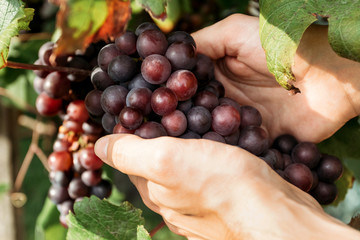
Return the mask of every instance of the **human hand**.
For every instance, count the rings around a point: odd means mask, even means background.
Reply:
[[[357,78],[360,73],[360,64],[337,56],[330,47],[327,40],[327,29],[323,26],[314,26],[305,33],[295,57],[295,62],[293,69],[296,79],[295,86],[300,89],[302,93],[292,96],[276,82],[273,76],[267,69],[265,55],[260,43],[258,18],[239,14],[235,14],[211,26],[201,30],[193,34],[199,52],[209,56],[215,61],[215,76],[225,87],[227,96],[236,100],[241,104],[253,105],[262,113],[264,126],[269,132],[272,139],[283,133],[290,133],[302,141],[319,142],[329,137],[348,121],[360,113],[360,84]]]
[[[144,202],[148,207],[162,216],[170,230],[191,240],[202,239],[217,240],[250,239],[318,239],[354,239],[357,233],[324,213],[320,205],[308,194],[281,179],[265,162],[241,148],[204,139],[178,139],[170,137],[163,137],[152,139],[142,139],[134,135],[121,134],[107,136],[99,140],[95,146],[96,154],[109,165],[129,175],[131,180],[138,190]]]

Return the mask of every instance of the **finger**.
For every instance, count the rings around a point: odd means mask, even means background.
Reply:
[[[218,22],[210,26],[200,30],[192,34],[193,37],[197,45],[197,49],[199,53],[203,53],[213,59],[218,59],[224,57],[225,55],[232,56],[237,56],[242,46],[245,42],[249,41],[250,34],[246,34],[246,32],[253,31],[251,32],[257,31],[256,25],[258,21],[258,17],[253,17],[240,14],[234,14],[221,21]]]

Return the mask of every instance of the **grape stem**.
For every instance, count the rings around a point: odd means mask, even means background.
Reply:
[[[90,75],[91,73],[91,71],[82,69],[66,67],[54,66],[41,65],[31,64],[21,63],[9,61],[7,61],[5,65],[5,67],[7,67],[17,69],[37,70],[41,70],[51,72],[55,71],[62,72],[77,74]]]
[[[151,237],[152,237],[160,230],[165,226],[165,222],[163,221],[159,223],[155,228],[151,230],[149,234],[150,236]]]

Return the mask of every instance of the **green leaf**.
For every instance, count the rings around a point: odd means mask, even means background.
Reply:
[[[38,240],[49,240],[47,239],[56,240],[63,240],[65,239],[67,230],[60,224],[59,219],[59,212],[57,209],[56,205],[53,203],[47,198],[43,207],[43,208],[36,221],[35,232],[35,239]]]
[[[169,0],[136,0],[145,10],[149,12],[152,17],[164,19],[166,16],[166,6]]]
[[[67,240],[90,239],[106,239],[113,240],[118,239],[129,240],[137,238],[137,225],[144,225],[144,220],[141,216],[141,210],[134,208],[130,203],[125,202],[118,206],[112,204],[106,200],[101,200],[94,196],[89,197],[91,198],[85,198],[81,201],[76,203],[74,207],[75,215],[70,213],[68,217],[69,231],[68,229]]]
[[[137,240],[151,240],[151,238],[149,234],[146,229],[145,229],[143,225],[141,225],[137,227]]]
[[[329,42],[336,53],[343,57],[358,61],[360,61],[360,42],[357,40],[360,39],[360,1],[349,1],[345,0],[341,1],[330,0],[280,0],[264,1],[260,1],[260,36],[262,45],[266,53],[267,65],[270,72],[274,74],[280,85],[289,90],[297,90],[291,83],[296,80],[291,70],[295,53],[304,32],[310,25],[317,20],[317,16],[327,17],[329,24]]]
[[[0,3],[0,51],[1,55],[0,62],[0,69],[5,67],[9,51],[10,42],[12,37],[17,36],[20,30],[29,30],[28,26],[33,17],[34,13],[34,9],[24,8],[22,1],[18,0],[2,0]]]

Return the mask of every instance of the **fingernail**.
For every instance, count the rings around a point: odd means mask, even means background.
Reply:
[[[109,138],[107,137],[102,137],[96,142],[94,150],[96,155],[102,160],[106,162],[107,162],[107,151],[109,142]]]

